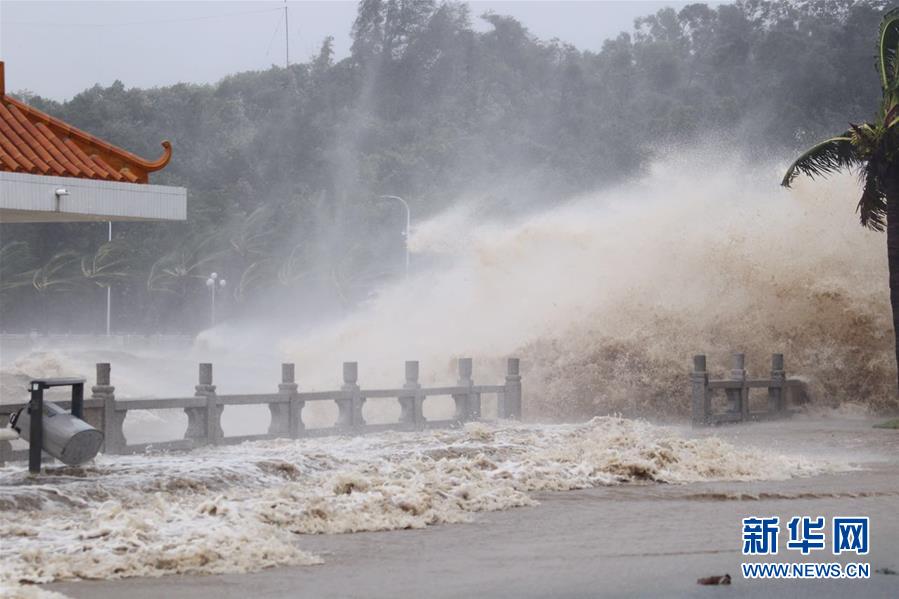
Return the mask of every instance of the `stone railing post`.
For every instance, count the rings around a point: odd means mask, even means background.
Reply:
[[[339,411],[337,424],[339,428],[350,429],[361,427],[365,424],[362,414],[362,407],[365,401],[361,396],[358,381],[358,362],[343,362],[343,383],[341,390],[350,396],[336,400],[337,402]]]
[[[458,386],[467,388],[466,392],[452,395],[455,403],[455,419],[460,422],[476,419],[473,408],[474,400],[472,388],[474,384],[472,378],[473,367],[471,358],[460,358],[458,361]],[[478,406],[477,413],[480,411]]]
[[[709,424],[711,415],[710,396],[708,390],[708,383],[709,377],[706,368],[706,355],[695,355],[693,361],[693,372],[691,373],[692,393],[692,423],[694,427],[703,426]]]
[[[768,409],[769,415],[779,414],[784,411],[784,390],[786,378],[784,366],[784,356],[780,353],[772,354],[771,381],[771,385],[768,389]]]
[[[504,412],[503,417],[505,418],[521,420],[522,414],[522,391],[520,371],[520,362],[518,358],[509,358],[507,361],[507,371],[505,381],[505,388],[503,400]]]
[[[96,407],[89,407],[85,406],[83,409],[83,420],[98,430],[102,430],[103,420],[103,410],[102,406]],[[110,366],[108,363],[96,363],[96,378],[97,386],[99,386],[101,380],[105,380],[107,385],[109,384]],[[94,399],[92,396],[86,399]]]
[[[295,376],[294,364],[290,363],[282,363],[281,368],[281,382],[278,387],[279,394],[287,398],[287,401],[283,403],[269,403],[268,407],[270,411],[271,418],[268,433],[279,437],[290,436],[295,436],[293,431],[297,430],[291,421],[290,401],[292,397],[296,392],[298,388],[294,380]]]
[[[0,466],[5,465],[5,463],[11,460],[13,453],[12,445],[9,441],[5,440],[0,440]]]
[[[405,361],[405,381],[403,387],[404,393],[398,398],[400,403],[401,408],[400,423],[413,428],[417,426],[416,401],[418,391],[421,387],[419,380],[419,361]]]
[[[202,407],[185,408],[185,412],[188,416],[188,425],[184,438],[211,444],[216,444],[224,436],[220,421],[223,407],[216,404],[216,387],[213,383],[213,365],[209,363],[199,363],[199,370],[198,383],[195,387],[195,397],[206,397],[206,405]]]
[[[305,425],[302,419],[302,412],[305,406],[305,401],[296,396],[298,387],[295,381],[295,367],[293,363],[282,364],[282,381],[279,385],[279,392],[289,396],[288,411],[288,435],[293,438],[301,436],[305,430]]]
[[[741,418],[745,418],[746,413],[748,410],[748,405],[744,405],[744,394],[743,385],[738,388],[725,389],[728,401],[728,411],[737,414],[741,414]],[[745,354],[741,353],[734,353],[732,356],[732,368],[729,375],[731,381],[743,382],[746,378],[745,361]]]
[[[103,431],[104,437],[103,452],[109,454],[116,454],[122,452],[127,444],[123,431],[123,424],[127,411],[116,411],[116,402],[114,394],[115,387],[111,385],[111,365],[107,363],[96,363],[96,384],[91,388],[92,394],[91,399],[102,400],[103,405],[100,409],[100,424],[99,428]]]

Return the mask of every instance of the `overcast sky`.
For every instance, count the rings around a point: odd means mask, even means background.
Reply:
[[[217,81],[229,73],[267,68],[272,64],[284,65],[285,55],[284,3],[280,1],[179,1],[107,2],[15,0],[0,0],[0,58],[5,61],[7,90],[27,90],[53,99],[63,100],[96,83],[107,86],[119,78],[126,86],[150,87],[183,82],[204,83]],[[558,38],[582,48],[599,49],[604,39],[631,28],[635,17],[654,12],[664,6],[683,7],[687,2],[628,0],[606,1],[492,1],[470,2],[474,24],[480,30],[490,27],[475,17],[489,10],[516,17],[541,39]],[[348,55],[351,29],[357,3],[343,0],[292,1],[288,4],[290,61],[304,61],[316,53],[326,35],[333,35],[338,58]]]

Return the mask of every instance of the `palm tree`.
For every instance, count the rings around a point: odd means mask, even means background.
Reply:
[[[810,177],[821,176],[841,170],[856,170],[863,184],[863,191],[858,206],[861,225],[878,232],[886,228],[890,295],[896,345],[896,359],[899,366],[899,8],[886,12],[881,23],[877,44],[877,67],[882,90],[882,102],[874,123],[853,124],[844,133],[817,144],[797,159],[788,169],[782,182],[787,188],[800,173]]]
[[[99,287],[106,288],[119,281],[126,279],[128,275],[128,264],[125,254],[127,247],[119,240],[114,240],[101,245],[96,252],[90,255],[83,256],[81,260],[81,271],[85,280]]]
[[[156,260],[151,267],[147,281],[147,287],[149,291],[154,292],[158,291],[170,293],[185,297],[191,289],[196,287],[195,283],[206,279],[208,275],[211,264],[224,253],[214,247],[217,236],[215,232],[205,233],[197,233],[187,238],[179,247]]]
[[[33,271],[27,268],[33,258],[28,244],[23,241],[14,241],[0,247],[0,296],[16,289],[30,286],[32,282]]]
[[[49,332],[50,320],[50,304],[52,295],[71,291],[75,289],[80,281],[77,270],[80,257],[74,251],[66,250],[53,255],[47,262],[31,272],[31,285],[38,295],[43,324],[47,333]]]

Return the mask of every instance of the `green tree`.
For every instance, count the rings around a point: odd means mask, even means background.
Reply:
[[[899,366],[899,9],[893,9],[883,17],[877,41],[877,67],[882,93],[881,106],[873,123],[853,124],[846,132],[817,144],[798,158],[788,169],[781,184],[788,187],[798,174],[815,177],[846,169],[858,169],[864,186],[858,209],[861,225],[880,232],[886,229],[889,272],[889,285],[894,328],[896,360]]]

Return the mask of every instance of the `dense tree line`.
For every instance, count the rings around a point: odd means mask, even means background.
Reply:
[[[420,217],[435,212],[466,192],[488,195],[497,211],[519,210],[638,174],[656,151],[713,138],[735,148],[764,153],[791,151],[874,111],[879,100],[872,36],[887,5],[883,0],[742,1],[712,7],[699,3],[638,18],[633,29],[605,42],[599,52],[583,51],[556,40],[538,40],[516,19],[496,14],[481,15],[493,28],[475,32],[467,5],[433,0],[361,0],[353,27],[351,56],[335,62],[330,37],[317,55],[301,65],[233,75],[212,86],[183,84],[151,89],[94,86],[62,104],[21,92],[26,102],[145,157],[156,156],[161,138],[173,141],[175,159],[152,182],[189,188],[189,220],[183,224],[115,224],[115,241],[107,245],[105,224],[3,225],[0,261],[0,315],[4,330],[47,328],[95,331],[102,327],[104,286],[112,283],[119,329],[196,331],[206,325],[206,275],[215,269],[229,279],[227,310],[232,314],[287,303],[306,313],[310,306],[347,306],[359,301],[381,280],[401,272],[403,213],[398,205],[375,200],[381,193],[407,197]]]

